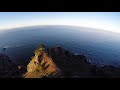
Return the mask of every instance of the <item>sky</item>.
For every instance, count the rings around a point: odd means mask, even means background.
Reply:
[[[116,32],[120,33],[120,12],[0,12],[0,30],[4,31],[5,30],[18,27],[30,26],[41,25],[69,25],[78,26],[89,27],[93,28],[102,29],[114,32]]]

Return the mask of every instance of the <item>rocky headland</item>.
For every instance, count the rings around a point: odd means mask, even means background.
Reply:
[[[14,63],[12,61],[9,57],[3,54],[0,54],[0,78],[120,78],[120,68],[112,66],[103,66],[99,67],[96,65],[91,64],[87,58],[86,58],[84,54],[80,55],[76,55],[65,49],[59,46],[54,47],[50,48],[47,48],[42,44],[35,50],[34,55],[29,62],[27,66],[21,65],[17,65]]]

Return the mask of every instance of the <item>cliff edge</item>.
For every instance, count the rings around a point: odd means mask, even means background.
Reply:
[[[56,65],[53,61],[51,57],[49,57],[46,49],[44,45],[42,43],[39,48],[37,50],[36,49],[34,53],[35,55],[27,66],[27,73],[23,76],[26,78],[35,78],[50,77],[61,77],[59,76],[60,72],[60,71]]]
[[[42,43],[34,52],[34,55],[26,66],[22,65],[17,65],[14,63],[12,61],[9,57],[3,54],[0,54],[0,78],[120,78],[120,69],[119,67],[109,66],[103,66],[99,67],[96,65],[91,64],[84,54],[78,55],[76,55],[63,48],[59,46],[54,47],[50,48],[46,48]]]

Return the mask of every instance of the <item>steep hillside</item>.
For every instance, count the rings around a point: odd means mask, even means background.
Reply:
[[[35,50],[34,55],[29,62],[27,66],[21,65],[17,65],[14,63],[12,61],[9,57],[3,54],[0,54],[0,78],[120,78],[120,68],[115,67],[111,66],[103,66],[99,67],[96,65],[92,65],[86,57],[86,56],[82,54],[83,55],[75,55],[67,50],[58,46],[51,48],[47,48],[42,44],[38,47],[39,48]]]
[[[27,66],[27,73],[23,76],[26,78],[34,78],[49,77],[61,77],[59,76],[60,72],[60,71],[56,65],[53,61],[52,58],[49,57],[47,52],[44,47],[40,47],[35,51],[35,55]]]
[[[8,78],[21,77],[17,75],[20,75],[18,69],[17,65],[11,61],[11,59],[7,56],[3,54],[0,54],[0,78]]]

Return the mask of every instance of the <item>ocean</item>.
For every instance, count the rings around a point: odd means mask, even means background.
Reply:
[[[25,65],[29,62],[31,58],[34,54],[34,50],[36,49],[39,44],[44,43],[46,47],[53,47],[58,45],[70,51],[75,54],[84,54],[93,64],[108,65],[112,65],[118,67],[120,67],[120,34],[107,31],[103,30],[96,29],[83,27],[67,26],[58,25],[54,25],[52,26],[34,26],[28,27],[16,28],[4,31],[0,31],[0,53],[2,53],[8,55],[14,62],[18,64],[22,64],[24,63]],[[3,48],[6,48],[4,51]]]

